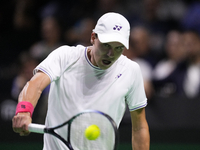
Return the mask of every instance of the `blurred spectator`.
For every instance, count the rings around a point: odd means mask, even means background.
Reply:
[[[177,29],[181,26],[179,26],[180,19],[181,21],[185,14],[185,13],[187,10],[187,6],[185,0],[160,0],[160,5],[157,12],[158,18],[160,18],[162,20],[167,20],[171,22],[173,24],[168,24],[170,27],[170,29]]]
[[[130,59],[136,62],[140,65],[141,71],[143,76],[144,84],[145,91],[148,99],[151,99],[153,95],[154,91],[154,89],[152,85],[152,65],[151,65],[149,60],[151,59],[149,54],[150,54],[149,40],[150,36],[147,29],[141,26],[139,26],[131,28],[130,37],[130,46],[129,50],[126,50],[122,53]]]
[[[95,15],[98,17],[103,14],[109,12],[117,12],[123,14],[125,14],[126,10],[127,11],[124,6],[125,6],[125,4],[126,0],[97,0],[97,2],[96,6],[97,6],[95,11]]]
[[[189,98],[196,98],[194,97],[200,96],[200,35],[195,31],[185,31],[183,35],[183,41],[182,39],[183,45],[183,46],[188,53],[188,61],[186,75],[184,81],[184,90],[186,94]]]
[[[166,58],[163,59],[159,61],[155,68],[153,72],[153,83],[156,90],[157,95],[160,95],[164,97],[168,96],[177,95],[184,95],[183,86],[183,81],[185,74],[186,67],[185,62],[186,57],[187,55],[187,51],[183,48],[182,43],[183,45],[182,36],[180,32],[176,30],[173,30],[168,33],[166,37],[165,46]]]
[[[90,39],[92,31],[94,28],[95,24],[95,20],[92,18],[87,17],[89,18],[84,18],[79,21],[76,25],[77,26],[75,26],[70,29],[66,31],[65,36],[66,41],[67,45],[72,45],[81,44],[85,46],[87,46],[91,45]]]
[[[19,67],[17,76],[14,78],[12,86],[11,93],[12,99],[13,97],[16,101],[18,98],[19,94],[24,86],[28,80],[30,80],[33,75],[33,70],[37,65],[38,64],[37,60],[30,56],[27,52],[22,52],[19,58],[18,68]]]
[[[149,63],[152,68],[154,67],[157,62],[156,56],[155,55],[152,50],[150,44],[151,46],[151,35],[149,31],[146,27],[142,26],[133,26],[130,33],[130,47],[133,49],[135,57],[144,59],[147,63]]]
[[[93,15],[96,10],[96,1],[92,0],[72,0],[68,1],[64,0],[51,0],[45,5],[41,11],[41,15],[42,17],[51,16],[56,16],[62,20],[63,24],[63,25],[67,30],[73,26],[79,20],[85,17],[93,16]]]
[[[32,45],[31,49],[30,50],[31,55],[35,58],[38,59],[39,62],[43,60],[48,54],[60,46],[61,46],[62,42],[61,42],[62,37],[61,28],[59,22],[55,17],[50,16],[43,19],[41,25],[41,31],[42,37],[41,41],[39,41]]]
[[[39,36],[38,26],[39,22],[39,17],[38,12],[45,0],[44,1],[34,0],[1,0],[0,5],[0,38],[1,42],[0,43],[0,60],[1,64],[5,64],[8,65],[8,63],[12,63],[17,57],[20,53],[21,52],[29,48],[31,44],[37,40]]]
[[[186,13],[181,22],[182,28],[185,30],[196,30],[200,35],[200,2],[196,2],[198,1],[191,3],[189,6],[187,11],[186,12]]]
[[[130,3],[135,3],[136,6],[132,7],[136,9],[131,11],[134,12],[129,14],[129,19],[133,27],[134,26],[141,25],[147,27],[150,33],[151,33],[150,44],[151,49],[155,52],[152,53],[157,54],[157,57],[162,57],[164,40],[167,33],[173,28],[178,28],[179,24],[179,23],[176,19],[172,19],[172,17],[165,17],[163,12],[167,12],[163,9],[168,7],[167,6],[163,6],[163,1],[157,0],[141,0],[143,1],[138,1],[132,2]],[[174,5],[174,0],[173,3]]]
[[[15,76],[16,76],[17,72],[17,70],[18,66],[14,63],[12,61],[12,64],[9,64],[11,62],[7,62],[8,64],[6,65],[5,65],[1,63],[0,64],[0,93],[1,97],[10,97],[10,90],[12,86],[12,81]],[[7,63],[5,62],[4,62],[5,64]]]
[[[13,23],[14,21],[14,26],[15,28],[23,30],[30,29],[34,28],[37,24],[35,23],[37,23],[36,19],[37,21],[37,16],[34,11],[36,5],[34,0],[18,0],[14,3],[16,3],[15,9]]]
[[[16,42],[16,46],[20,45],[23,46],[20,50],[23,51],[29,48],[32,43],[36,41],[39,37],[39,27],[41,19],[40,18],[39,13],[41,8],[45,3],[47,0],[40,1],[38,0],[14,0],[13,2],[15,6],[13,14],[13,25],[14,35],[13,35],[15,39],[13,42]]]
[[[92,31],[94,28],[96,23],[94,19],[90,18],[83,18],[80,23],[79,28],[78,26],[79,30],[78,29],[79,33],[79,43],[85,46],[90,46],[91,44],[90,38],[91,36]]]

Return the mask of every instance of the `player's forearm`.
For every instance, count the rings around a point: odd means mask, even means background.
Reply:
[[[50,84],[50,80],[48,76],[42,72],[39,72],[35,74],[29,82],[27,82],[27,83],[24,87],[19,96],[18,100],[19,102],[23,101],[27,101],[31,103],[35,107],[40,97],[43,90]]]
[[[28,126],[32,121],[32,114],[39,98],[40,94],[36,94],[38,90],[37,89],[32,82],[33,81],[29,81],[24,87],[19,96],[18,101],[20,102],[17,106],[16,110],[16,114],[13,118],[12,123],[13,121],[13,128],[14,132],[18,133],[22,136],[24,136],[29,135]]]
[[[150,146],[150,138],[148,126],[147,124],[146,126],[137,131],[133,131],[132,136],[132,149],[135,150],[149,150]]]
[[[29,81],[24,87],[19,96],[18,101],[19,102],[23,101],[27,101],[29,102],[35,107],[37,103],[39,98],[40,98],[42,92],[41,89],[34,84],[33,81]]]
[[[17,106],[16,110],[16,114],[13,118],[12,123],[13,121],[13,130],[17,133],[21,133],[19,134],[23,136],[29,134],[28,127],[29,124],[31,123],[32,119],[31,119],[34,108],[36,105],[39,99],[44,88],[50,84],[50,80],[48,76],[45,74],[41,72],[37,72],[33,77],[24,87],[19,96],[18,101],[20,102]]]

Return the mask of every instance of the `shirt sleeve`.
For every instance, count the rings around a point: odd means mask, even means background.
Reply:
[[[133,111],[141,108],[146,107],[147,103],[147,100],[144,88],[144,85],[141,71],[139,66],[136,62],[135,65],[132,77],[133,77],[132,86],[130,90],[129,91],[128,95],[126,97],[127,104],[129,108],[130,111]]]
[[[34,70],[33,72],[34,74],[39,70],[43,72],[48,75],[51,81],[52,82],[60,78],[60,77],[63,73],[65,69],[69,66],[72,61],[72,59],[76,59],[75,58],[77,51],[73,49],[76,47],[62,46],[61,46],[49,54],[47,58],[42,61]]]

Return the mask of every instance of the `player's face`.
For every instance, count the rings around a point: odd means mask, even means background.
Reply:
[[[93,35],[96,37],[92,39],[91,40],[93,44],[91,55],[91,59],[90,59],[92,64],[104,70],[109,68],[121,55],[123,51],[125,48],[121,43],[117,42],[101,43],[96,35]]]

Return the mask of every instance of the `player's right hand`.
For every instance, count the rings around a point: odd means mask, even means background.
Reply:
[[[24,113],[19,113],[13,117],[12,121],[12,125],[14,132],[21,134],[19,135],[22,136],[26,136],[30,134],[30,132],[28,130],[28,126],[32,121],[32,119],[29,112],[22,112]]]

